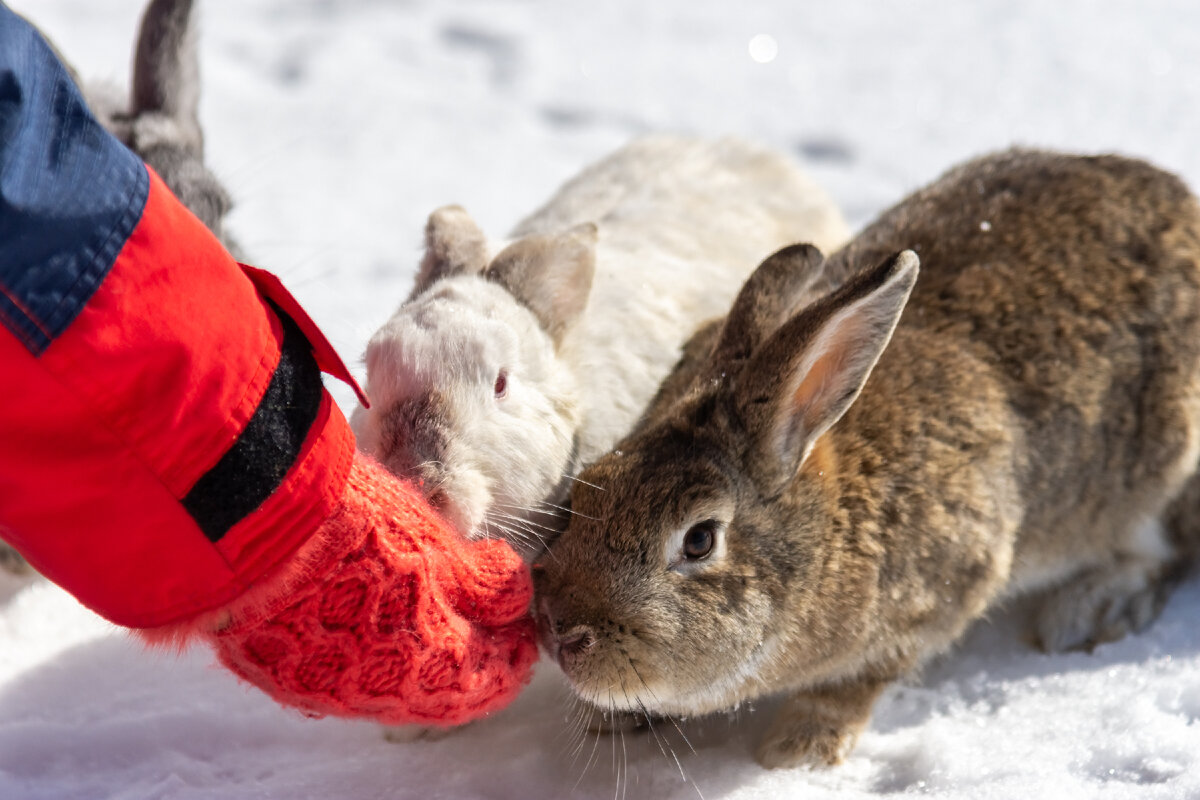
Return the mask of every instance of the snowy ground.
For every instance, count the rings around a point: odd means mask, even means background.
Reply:
[[[680,0],[581,2],[385,0],[201,0],[205,121],[211,162],[239,203],[229,222],[253,262],[279,272],[344,354],[353,357],[408,290],[426,214],[441,203],[460,202],[492,233],[500,234],[572,172],[644,130],[743,134],[793,152],[827,186],[856,226],[959,159],[1016,142],[1087,151],[1115,150],[1152,159],[1200,186],[1200,5],[1187,2],[982,1],[901,3]],[[514,708],[440,741],[389,745],[372,724],[302,719],[238,684],[199,649],[177,657],[146,652],[49,585],[0,580],[0,798],[429,798],[652,797],[656,798],[869,797],[914,793],[951,798],[1200,798],[1200,579],[1185,583],[1149,632],[1084,655],[1044,656],[1023,645],[1012,615],[976,627],[960,648],[881,700],[870,728],[845,766],[823,773],[762,771],[749,757],[770,705],[661,732],[674,756],[649,736],[587,740],[573,759],[568,696],[548,664]],[[84,74],[124,82],[140,0],[18,0],[12,5],[40,23]]]

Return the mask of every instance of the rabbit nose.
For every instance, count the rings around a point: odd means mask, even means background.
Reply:
[[[563,620],[557,618],[549,598],[543,597],[538,605],[537,624],[543,646],[565,671],[568,669],[568,662],[589,649],[597,642],[594,630],[586,624],[576,624],[568,626]]]
[[[558,658],[560,665],[565,667],[564,660],[584,652],[592,647],[596,641],[594,633],[590,627],[585,625],[576,625],[559,639],[559,647]]]
[[[437,488],[428,494],[427,499],[430,505],[436,510],[443,513],[449,501],[449,497],[443,489]]]

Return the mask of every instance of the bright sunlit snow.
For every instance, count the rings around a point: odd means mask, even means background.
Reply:
[[[965,157],[1017,143],[1081,151],[1113,150],[1147,158],[1200,186],[1200,5],[1187,2],[986,1],[901,3],[683,0],[580,2],[406,0],[198,0],[208,158],[238,204],[228,223],[252,262],[279,273],[354,367],[369,335],[408,293],[427,213],[442,204],[460,202],[496,237],[580,167],[647,130],[741,135],[790,151],[830,191],[855,227]],[[147,651],[48,584],[0,577],[0,799],[219,798],[858,798],[914,793],[953,798],[1200,798],[1200,580],[1185,582],[1147,633],[1083,654],[1046,656],[1028,647],[1012,612],[977,626],[958,649],[881,698],[871,725],[844,766],[823,772],[762,770],[750,755],[772,704],[635,736],[572,738],[576,710],[549,663],[512,709],[433,742],[389,744],[373,724],[304,719],[238,683],[202,648],[177,656]],[[40,25],[85,75],[125,84],[141,0],[17,0],[12,4]],[[338,385],[334,395],[349,412],[352,394]]]

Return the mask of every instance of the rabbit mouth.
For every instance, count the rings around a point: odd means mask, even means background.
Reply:
[[[768,641],[748,658],[732,666],[713,664],[707,680],[698,681],[689,670],[681,670],[670,653],[661,651],[649,652],[628,649],[632,643],[612,640],[587,625],[558,626],[539,606],[536,622],[541,643],[547,655],[558,664],[576,694],[587,702],[604,709],[662,715],[693,715],[728,710],[762,694],[761,670],[776,653],[775,641]],[[665,671],[653,668],[655,663],[666,667]]]
[[[608,640],[589,625],[577,624],[566,627],[554,621],[543,600],[536,615],[536,623],[541,646],[550,658],[556,662],[577,695],[591,704],[614,711],[645,711],[660,700],[656,692],[634,665],[633,661],[620,645]]]

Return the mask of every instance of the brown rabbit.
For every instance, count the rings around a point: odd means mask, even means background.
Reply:
[[[1156,616],[1194,536],[1200,498],[1200,208],[1181,181],[1140,161],[1013,150],[963,165],[887,212],[826,264],[810,246],[789,247],[768,259],[746,283],[724,325],[703,328],[636,431],[583,473],[572,494],[573,520],[536,570],[542,640],[581,697],[604,708],[651,714],[700,714],[782,691],[787,697],[756,752],[766,767],[838,763],[852,746],[881,690],[951,644],[991,606],[1018,595],[1036,596],[1032,630],[1046,649],[1086,648],[1140,629]]]

